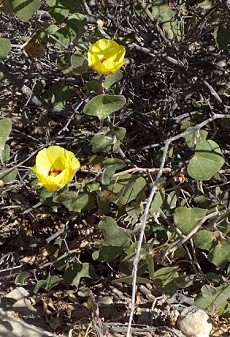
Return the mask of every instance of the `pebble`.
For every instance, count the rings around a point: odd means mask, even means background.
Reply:
[[[191,306],[186,308],[182,311],[177,323],[178,327],[181,331],[186,337],[209,337],[212,329],[212,325],[209,321],[208,323],[209,316],[202,310],[194,306]]]

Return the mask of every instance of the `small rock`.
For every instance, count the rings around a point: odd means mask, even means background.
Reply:
[[[99,306],[107,305],[111,305],[113,304],[113,300],[111,296],[103,296],[105,297],[100,297],[97,302]]]
[[[18,287],[12,291],[4,296],[6,298],[14,300],[17,300],[25,298],[29,296],[29,292],[22,287]]]
[[[185,336],[190,337],[209,337],[210,333],[212,329],[212,324],[208,322],[209,316],[202,310],[194,306],[190,306],[192,307],[185,308],[181,313],[181,315],[178,320],[178,327]]]
[[[28,324],[17,318],[8,313],[7,313],[0,309],[0,336],[3,337],[65,337],[62,335],[57,335],[50,332],[44,330],[31,324]]]
[[[224,68],[228,65],[227,64],[225,60],[220,60],[222,61],[217,62],[217,65],[222,68]]]
[[[23,315],[29,315],[31,313],[36,313],[37,311],[32,305],[30,299],[24,298],[16,301],[12,306],[12,308],[16,310],[22,314]]]

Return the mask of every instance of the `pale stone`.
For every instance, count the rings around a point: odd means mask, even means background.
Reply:
[[[208,323],[209,316],[202,310],[194,306],[190,306],[192,307],[185,308],[181,313],[181,315],[178,320],[178,327],[185,336],[190,337],[209,337],[210,333],[212,329],[212,325],[209,321]]]
[[[18,287],[16,288],[9,293],[4,296],[6,298],[14,300],[17,300],[25,298],[29,296],[29,292],[25,289],[22,287]]]
[[[65,337],[62,335],[57,336],[57,335],[47,331],[42,330],[42,329],[32,325],[33,324],[28,324],[17,318],[7,313],[0,309],[0,336],[3,337]]]

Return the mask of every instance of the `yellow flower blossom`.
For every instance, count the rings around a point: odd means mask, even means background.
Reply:
[[[63,148],[59,146],[50,146],[39,151],[36,157],[36,163],[32,170],[36,175],[40,186],[43,186],[47,191],[54,192],[64,187],[68,183],[72,180],[75,174],[80,168],[80,164],[78,160],[72,152],[68,151]]]
[[[126,52],[125,47],[118,44],[115,41],[107,39],[101,39],[91,45],[88,51],[88,61],[89,67],[93,68],[96,72],[102,74],[106,75],[108,74],[112,74],[119,70],[125,63],[124,58]]]

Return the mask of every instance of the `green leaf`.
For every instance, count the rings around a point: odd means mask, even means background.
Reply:
[[[155,271],[154,276],[150,279],[152,279],[153,283],[161,292],[170,294],[174,294],[178,289],[178,287],[176,283],[176,280],[179,279],[178,268],[179,267],[164,267]]]
[[[113,130],[117,139],[120,140],[124,139],[124,138],[126,134],[126,129],[122,127],[114,127],[114,130]]]
[[[203,310],[210,315],[219,310],[230,298],[230,285],[222,285],[218,287],[214,287],[209,285],[204,285],[201,289],[202,294],[197,297],[194,304],[199,308]]]
[[[18,274],[15,279],[15,284],[20,284],[20,285],[24,284],[25,280],[28,279],[29,275],[30,277],[30,273],[28,272],[23,272],[19,274]]]
[[[11,183],[15,180],[18,173],[18,169],[17,168],[7,169],[9,168],[0,170],[0,181],[1,179],[4,183],[5,184]]]
[[[60,202],[70,211],[76,213],[80,213],[84,210],[88,208],[88,206],[92,207],[93,206],[94,198],[92,194],[90,193],[85,192],[81,192],[77,193],[72,191],[67,191],[69,192],[64,192],[60,194],[55,198],[52,200],[59,202]]]
[[[126,133],[126,129],[122,127],[115,127],[114,130],[109,130],[111,129],[107,127],[103,127],[105,128],[100,129],[97,134],[96,134],[92,137],[91,142],[93,147],[93,151],[96,152],[103,151],[108,153],[111,149],[112,145],[115,146],[118,142],[124,138]],[[113,149],[115,153],[115,151],[117,149]]]
[[[176,191],[173,191],[168,194],[166,202],[170,209],[172,209],[176,208],[178,198],[177,193]]]
[[[68,202],[70,200],[72,201],[76,199],[78,194],[76,192],[72,191],[64,191],[66,192],[62,192],[58,194],[58,195],[53,198],[53,201],[61,203]]]
[[[87,72],[88,67],[88,63],[86,57],[78,53],[76,53],[71,56],[71,64],[75,73],[79,74],[83,74]]]
[[[47,92],[47,96],[51,99],[51,103],[57,108],[61,110],[71,98],[73,93],[74,93],[74,89],[69,86],[65,86],[57,84],[53,84],[55,85],[50,86]]]
[[[214,31],[214,37],[217,45],[219,49],[226,49],[230,44],[230,25],[224,26],[221,23],[218,28]]]
[[[111,283],[114,284],[121,283],[125,283],[129,285],[132,285],[133,277],[131,276],[126,276],[128,277],[124,277],[113,280],[112,281]],[[152,283],[150,279],[138,276],[136,282],[138,284],[147,284]]]
[[[60,23],[61,23],[66,19],[68,15],[76,13],[80,11],[81,11],[82,1],[83,0],[79,0],[74,2],[71,0],[46,0],[47,5],[50,7],[49,13],[53,16],[54,19]]]
[[[139,220],[142,213],[143,212],[142,205],[140,207],[140,203],[135,201],[134,201],[124,207],[126,208],[125,209],[123,208],[121,209],[120,207],[121,216],[124,217],[124,222],[132,226],[136,225]]]
[[[77,288],[78,288],[80,280],[83,278],[91,278],[94,276],[95,272],[93,266],[89,263],[84,263],[80,264],[78,263],[74,263],[67,269],[64,275],[64,280],[67,284],[75,286]]]
[[[0,162],[3,163],[7,162],[9,160],[10,156],[10,148],[8,144],[5,144],[4,148],[2,151],[0,148]]]
[[[106,216],[100,221],[99,226],[103,234],[104,240],[104,244],[107,245],[112,246],[116,246],[120,247],[126,245],[129,241],[129,237],[125,229],[122,228],[118,226],[116,222],[113,218]]]
[[[114,165],[110,165],[106,167],[103,171],[101,178],[101,183],[104,185],[108,185],[110,184],[114,174],[116,170],[116,167]]]
[[[217,243],[216,247],[215,245],[212,249],[211,248],[208,254],[208,260],[212,263],[218,267],[223,268],[230,262],[230,246],[229,241],[225,240],[221,240]]]
[[[98,207],[98,211],[100,215],[106,215],[110,214],[111,209],[110,204],[109,202],[99,195],[97,195],[96,198]]]
[[[110,165],[111,165],[115,166],[116,170],[120,170],[124,168],[126,165],[126,163],[122,160],[118,158],[107,158],[109,159],[105,159],[102,163],[102,167],[106,167]]]
[[[174,14],[174,12],[172,11],[167,3],[167,1],[163,0],[155,0],[152,6],[152,15],[158,20],[162,22],[166,22],[169,21],[173,18]]]
[[[132,176],[129,174],[125,174],[120,176],[119,176],[113,181],[111,185],[107,186],[107,189],[114,194],[118,194],[119,193],[123,190],[130,180]]]
[[[68,17],[69,13],[69,9],[61,4],[62,3],[58,3],[58,1],[52,1],[47,0],[47,4],[51,7],[53,7],[49,10],[49,14],[58,22],[61,23]],[[54,3],[56,2],[56,4]]]
[[[126,101],[125,97],[122,95],[108,95],[102,94],[92,98],[85,106],[83,110],[83,112],[87,115],[94,116],[98,117],[100,121],[104,121],[104,119],[114,112],[119,110],[125,105]]]
[[[11,0],[10,3],[11,8],[12,10],[21,21],[27,22],[32,16],[40,7],[41,3],[40,0]]]
[[[56,44],[55,44],[57,48],[68,48],[71,43],[72,43],[74,39],[78,39],[81,38],[84,32],[84,27],[86,23],[86,21],[85,16],[79,13],[78,13],[71,15],[68,19],[64,27],[62,27],[55,32],[54,31],[53,35],[57,40]]]
[[[74,72],[74,68],[72,67],[71,60],[71,55],[68,53],[61,56],[57,59],[57,64],[59,68],[62,72],[63,74],[68,75],[72,75]]]
[[[96,260],[104,262],[105,260],[108,264],[109,263],[120,256],[123,251],[123,248],[118,246],[108,246],[102,245],[100,249],[99,253]]]
[[[192,131],[184,137],[187,145],[191,150],[195,150],[196,147],[198,143],[204,140],[206,140],[207,136],[208,136],[208,132],[205,130],[200,130],[196,131]]]
[[[104,89],[108,89],[114,84],[118,82],[122,79],[123,75],[121,71],[120,70],[118,71],[113,74],[108,75],[106,76],[104,81],[103,84]]]
[[[194,243],[196,247],[205,250],[209,250],[211,248],[212,244],[213,241],[215,237],[212,232],[211,232],[207,230],[201,230],[195,234],[194,239]]]
[[[157,191],[153,200],[150,207],[149,214],[152,216],[157,212],[162,205],[164,201],[165,196],[165,192],[164,189],[159,189],[161,190]]]
[[[9,118],[5,118],[0,120],[0,150],[2,150],[3,152],[5,145],[6,141],[7,141],[12,129],[12,123],[10,119]]]
[[[91,80],[86,83],[86,87],[88,91],[98,93],[96,94],[101,94],[103,93],[103,89],[101,83],[99,81],[95,80]]]
[[[230,97],[230,88],[227,88],[224,92],[224,94],[226,97]]]
[[[55,275],[51,275],[47,277],[46,282],[44,289],[47,291],[49,291],[54,287],[59,284],[61,280],[58,276]]]
[[[100,186],[101,186],[99,182],[95,181],[90,181],[88,184],[86,181],[85,187],[86,185],[87,192],[93,193],[92,192],[98,191],[100,190]]]
[[[155,271],[154,260],[152,256],[151,255],[147,255],[146,258],[146,262],[148,270],[149,275],[152,280],[154,277]]]
[[[132,176],[129,181],[121,192],[119,193],[115,202],[119,204],[121,206],[129,203],[134,200],[136,200],[140,193],[145,189],[146,185],[146,180],[142,177],[136,177]]]
[[[11,43],[9,39],[5,38],[0,38],[0,61],[6,58],[10,51],[11,47]]]
[[[47,282],[46,280],[39,280],[36,284],[33,290],[33,293],[37,293],[41,288],[45,289],[44,288]]]
[[[208,180],[221,169],[225,161],[222,153],[218,145],[214,141],[210,140],[205,140],[198,143],[195,149],[195,154],[189,162],[187,169],[188,174],[195,180]]]
[[[181,207],[177,207],[175,210],[174,217],[174,223],[175,225],[183,234],[188,235],[204,217],[206,215],[207,211],[206,209],[196,208]]]
[[[209,9],[213,6],[215,1],[213,0],[206,0],[202,1],[204,0],[199,0],[198,2],[198,6],[202,8],[207,10],[208,9]]]
[[[94,152],[98,152],[102,151],[109,152],[111,149],[111,144],[112,146],[114,136],[112,134],[109,128],[105,127],[98,131],[98,133],[93,136],[91,140],[92,146]]]
[[[177,41],[181,41],[183,36],[184,31],[183,22],[180,20],[172,19],[174,20],[172,20],[168,22],[163,23],[162,28],[163,26],[163,30],[167,38],[171,40],[175,38]]]

